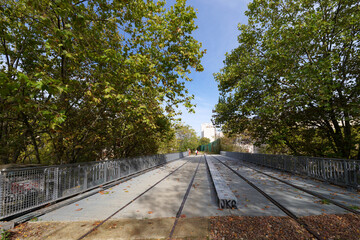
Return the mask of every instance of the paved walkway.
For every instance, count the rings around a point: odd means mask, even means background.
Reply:
[[[232,210],[227,209],[219,210],[214,188],[203,157],[199,156],[194,156],[176,161],[158,169],[151,171],[98,194],[92,196],[39,217],[39,221],[71,221],[100,220],[104,219],[126,204],[177,167],[189,160],[187,164],[114,216],[113,219],[139,219],[175,217],[199,160],[201,160],[197,174],[184,208],[183,213],[188,217],[218,216],[231,215],[258,216],[284,216],[284,213],[263,196],[211,156],[208,156],[213,162],[228,183],[230,188],[235,194],[238,200],[238,209]],[[237,169],[237,171],[275,199],[299,216],[341,213],[345,213],[346,211],[332,204],[323,204],[319,199],[277,181],[248,168],[240,162],[230,158],[221,156],[215,156]],[[267,173],[287,180],[330,197],[349,206],[360,206],[360,194],[345,189],[320,182],[289,175],[272,170],[256,167]]]
[[[229,210],[222,211],[218,209],[215,192],[205,165],[204,158],[200,156],[196,156],[182,159],[171,163],[163,167],[146,173],[98,194],[92,196],[39,217],[39,221],[73,221],[100,220],[104,219],[129,202],[175,169],[189,160],[189,162],[156,186],[113,217],[112,219],[143,219],[158,218],[175,217],[199,160],[201,160],[200,166],[193,185],[187,200],[183,213],[190,217],[227,215],[231,214]]]
[[[329,214],[334,214],[338,213],[340,214],[347,213],[347,211],[333,204],[324,204],[320,199],[264,175],[246,167],[247,163],[243,163],[239,161],[235,161],[230,158],[220,157],[219,159],[223,160],[232,167],[236,169],[238,173],[239,173],[292,212],[297,216],[320,215],[324,213]],[[272,204],[266,202],[262,196],[254,198],[259,194],[251,192],[249,196],[247,189],[244,189],[238,193],[238,202],[240,203],[239,212],[235,215],[247,215],[256,216],[261,215],[261,211],[268,213],[274,213],[271,215],[276,216],[283,213],[276,207]],[[221,166],[221,169],[229,182],[237,176],[229,170]],[[232,188],[247,187],[243,182],[238,184],[238,182],[232,186]],[[315,185],[321,184],[310,180],[313,184],[314,188],[313,191],[316,191]],[[351,197],[348,197],[348,202],[353,203]],[[216,164],[220,167],[220,163]],[[357,204],[360,204],[359,199]],[[272,171],[268,170],[267,173]],[[247,205],[248,202],[252,203]],[[255,201],[254,203],[250,202]]]
[[[192,156],[172,162],[158,169],[153,170],[99,193],[39,217],[37,223],[60,227],[47,236],[54,239],[68,239],[72,237],[77,238],[90,229],[94,221],[103,220],[131,201],[161,179],[186,162],[185,165],[112,217],[110,221],[87,238],[95,240],[97,235],[112,228],[112,221],[117,221],[118,226],[122,226],[123,230],[121,234],[129,238],[134,235],[141,238],[150,237],[154,238],[167,237],[174,223],[176,216],[189,184],[200,160],[199,167],[189,194],[184,206],[181,217],[174,236],[180,236],[184,233],[190,235],[194,232],[195,237],[204,235],[196,235],[196,231],[205,233],[208,229],[208,218],[202,217],[219,216],[286,216],[282,211],[235,174],[220,163],[217,159],[225,162],[234,168],[242,175],[298,216],[345,213],[346,211],[332,204],[324,204],[319,199],[291,187],[254,171],[246,166],[250,164],[219,155],[210,156],[206,157],[212,161],[237,198],[238,204],[238,209],[219,209],[215,190],[203,156]],[[252,166],[267,173],[318,192],[342,203],[348,206],[360,206],[360,193],[348,191],[346,189],[326,184],[321,182],[288,175],[280,172],[251,165]],[[79,232],[74,233],[74,228],[79,228]],[[71,223],[72,228],[67,224]]]

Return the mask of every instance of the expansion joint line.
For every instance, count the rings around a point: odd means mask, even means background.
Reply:
[[[174,233],[175,229],[180,217],[186,201],[189,194],[195,178],[197,172],[201,161],[202,157],[200,157],[197,167],[189,184],[187,190],[185,194],[182,202],[178,211],[176,215],[176,218],[173,226],[168,239],[172,239],[172,237]]]
[[[139,195],[126,204],[108,217],[100,223],[83,235],[79,238],[77,239],[79,240],[83,239],[97,229],[107,221],[122,210],[149,191],[161,182],[177,171],[179,169],[189,162],[189,160],[187,161],[171,172],[163,178],[147,189]]]
[[[319,240],[321,239],[319,235],[312,230],[305,222],[300,219],[293,213],[288,209],[281,204],[259,188],[247,179],[240,174],[235,170],[230,167],[222,161],[217,158],[213,156],[213,157],[238,176],[255,189],[276,206],[279,208],[286,214],[293,219],[298,223],[304,228],[317,239]]]

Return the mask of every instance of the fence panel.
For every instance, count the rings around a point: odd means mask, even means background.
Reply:
[[[0,171],[0,219],[8,217],[58,200],[62,198],[68,197],[131,174],[187,156],[188,152],[148,156],[136,158],[113,160],[56,166],[9,169],[4,169]]]
[[[232,152],[221,151],[220,154],[226,156],[253,163],[289,172],[303,175],[335,184],[360,190],[360,160],[335,159],[325,158],[320,158],[300,156],[275,155]]]

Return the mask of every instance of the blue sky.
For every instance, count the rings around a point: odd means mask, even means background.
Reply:
[[[226,52],[231,52],[231,50],[238,46],[237,37],[239,34],[237,27],[239,23],[246,24],[247,20],[245,13],[249,0],[188,0],[186,4],[192,6],[198,11],[196,22],[198,28],[193,35],[198,41],[202,43],[203,49],[207,49],[207,54],[203,57],[202,62],[204,67],[204,71],[200,73],[192,73],[191,77],[194,81],[186,83],[190,93],[195,95],[194,103],[197,105],[195,114],[189,114],[181,107],[183,113],[181,117],[183,123],[191,126],[197,133],[200,137],[201,123],[211,122],[212,110],[218,100],[219,94],[216,82],[212,74],[219,72],[222,67]],[[168,3],[175,2],[171,0]]]

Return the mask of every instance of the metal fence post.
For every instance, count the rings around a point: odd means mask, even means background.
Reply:
[[[118,178],[122,177],[121,176],[121,163],[118,163]]]
[[[104,183],[108,182],[107,181],[108,169],[107,166],[108,168],[108,163],[106,162],[104,162]]]
[[[59,169],[57,166],[54,171],[54,187],[53,200],[55,200],[59,198],[60,187],[59,180]]]
[[[4,186],[3,177],[3,173],[4,172],[0,171],[0,216],[1,216],[5,215],[3,213],[3,206],[4,202],[3,200],[4,192],[3,194]]]
[[[324,180],[327,181],[327,179],[325,167],[325,161],[323,158],[321,161],[321,164],[322,162],[321,167],[322,175]]]
[[[348,167],[346,162],[344,159],[343,163],[344,175],[346,185],[349,186],[350,180],[349,182],[349,178]]]
[[[310,165],[309,160],[310,159],[306,158],[306,168],[307,176],[310,177],[311,176],[310,169]]]
[[[360,163],[357,163],[358,166],[355,165],[355,183],[357,187],[358,190],[359,188],[360,182],[358,182],[359,178],[360,178]],[[359,173],[359,175],[357,175],[356,171],[358,171]]]
[[[82,166],[78,165],[78,174],[76,186],[78,186],[80,187],[81,182],[80,184],[81,180],[80,182],[81,176],[81,167]]]
[[[87,172],[88,168],[86,165],[84,168],[84,181],[83,186],[84,184],[83,190],[86,190],[88,187],[88,177],[86,176],[88,176]]]
[[[50,196],[50,169],[45,169],[44,172],[44,181],[45,193],[45,197],[46,201],[48,201]]]

